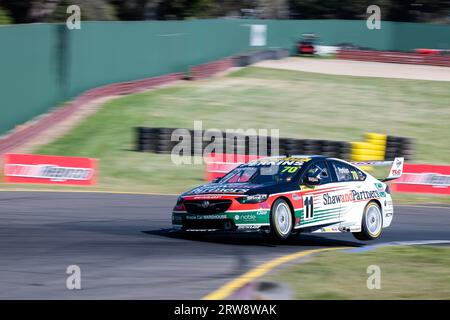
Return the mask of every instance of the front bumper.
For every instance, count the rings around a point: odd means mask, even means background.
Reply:
[[[237,211],[229,211],[218,214],[194,214],[186,212],[178,212],[174,211],[172,214],[172,223],[175,228],[180,228],[186,231],[253,231],[266,228],[270,226],[269,215],[270,217],[270,210],[266,209],[258,209],[260,210]]]

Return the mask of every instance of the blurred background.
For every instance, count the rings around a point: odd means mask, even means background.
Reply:
[[[0,154],[3,168],[0,186],[1,209],[0,230],[0,298],[55,298],[198,299],[211,295],[216,298],[387,299],[449,299],[449,247],[392,247],[391,243],[441,244],[450,242],[450,1],[425,0],[409,1],[379,0],[224,0],[0,0]],[[172,234],[170,214],[179,194],[231,169],[237,163],[205,162],[199,156],[213,140],[209,137],[194,140],[196,123],[200,132],[215,128],[219,138],[232,146],[232,153],[244,154],[247,159],[262,154],[321,154],[354,162],[391,161],[397,156],[407,159],[402,176],[389,185],[395,204],[394,222],[375,243],[390,246],[376,250],[346,234],[303,234],[283,244],[268,243],[259,235],[188,238]],[[275,274],[267,274],[233,293],[220,294],[214,290],[263,262],[304,250],[343,247],[354,248],[354,252],[331,252]],[[186,128],[182,137],[188,141],[190,163],[174,164],[171,153],[179,141],[171,136],[177,129]],[[75,264],[81,266],[83,291],[75,293],[64,286],[67,266]],[[382,290],[371,290],[366,286],[368,265],[379,265],[383,273]],[[249,147],[249,135],[241,134],[230,140],[225,134],[225,129],[252,129],[257,141],[267,140],[256,152]],[[387,172],[367,166],[363,168],[383,178]]]
[[[223,0],[123,0],[75,0],[71,1],[63,0],[1,0],[0,23],[5,24],[15,23],[62,22],[66,20],[66,8],[70,5],[78,5],[83,8],[83,20],[106,21],[121,20],[125,21],[136,20],[173,20],[219,18],[247,18],[270,19],[366,19],[366,8],[371,5],[379,5],[383,10],[383,20],[390,21],[440,23],[449,23],[449,12],[450,2],[441,0],[405,1],[384,0],[376,2],[365,0],[326,1],[312,0]]]
[[[448,147],[450,39],[450,1],[363,1],[278,0],[274,1],[157,0],[25,1],[0,0],[0,87],[2,107],[0,111],[0,153],[26,153],[96,158],[100,165],[97,182],[90,188],[170,192],[178,192],[202,182],[211,175],[205,165],[177,166],[170,161],[170,153],[176,142],[169,138],[175,128],[193,129],[193,121],[202,121],[204,130],[209,128],[280,129],[279,154],[317,153],[353,161],[390,160],[397,156],[404,156],[408,162],[423,165],[446,165],[450,163],[450,152]],[[445,169],[434,168],[435,177],[422,176],[423,181],[442,181],[431,193],[446,194],[448,182]],[[72,5],[78,5],[80,24],[75,26],[76,14]],[[209,141],[201,141],[199,147],[202,151]],[[245,148],[239,152],[249,154]]]

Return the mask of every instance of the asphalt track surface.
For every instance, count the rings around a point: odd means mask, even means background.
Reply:
[[[169,231],[171,227],[170,212],[176,197],[94,193],[0,192],[0,298],[7,299],[199,299],[255,266],[282,255],[309,249],[343,246],[364,246],[349,234],[302,235],[286,244],[271,244],[255,233],[230,236],[209,236],[199,239],[184,238]],[[450,240],[450,206],[441,205],[437,206],[397,206],[392,227],[385,230],[381,238],[369,244],[393,241],[422,240]],[[81,269],[81,290],[67,290],[66,285],[66,268],[70,265],[78,265]]]

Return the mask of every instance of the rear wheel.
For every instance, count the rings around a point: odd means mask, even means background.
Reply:
[[[290,235],[292,231],[293,225],[293,221],[291,209],[286,201],[282,199],[277,199],[274,203],[272,207],[271,214],[271,219],[270,223],[271,227],[270,232],[271,237],[276,240],[286,240]]]
[[[365,241],[368,240],[372,240],[376,239],[381,235],[383,222],[382,213],[380,208],[378,204],[374,202],[370,202],[365,208],[362,220],[361,227],[361,232],[352,233],[356,239]]]

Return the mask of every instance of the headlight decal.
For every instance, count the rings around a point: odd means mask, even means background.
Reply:
[[[247,204],[258,203],[263,202],[267,200],[268,196],[267,194],[254,194],[256,195],[251,195],[235,199],[242,204]]]

